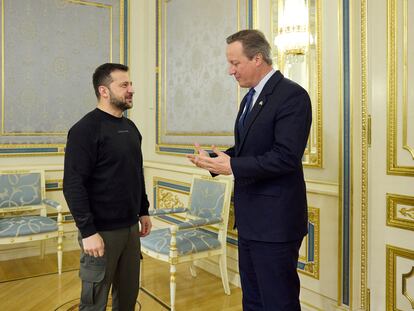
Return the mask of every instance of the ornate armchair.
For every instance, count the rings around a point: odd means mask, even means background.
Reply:
[[[51,200],[45,199],[45,181],[44,172],[39,170],[27,170],[23,171],[0,171],[0,245],[12,244],[35,241],[41,241],[40,256],[44,257],[45,245],[44,240],[48,239],[57,238],[57,249],[58,271],[61,275],[62,267],[62,244],[63,228],[62,221],[61,206],[58,202]],[[47,217],[46,205],[57,209],[57,220]]]
[[[185,213],[185,220],[177,224],[171,225],[167,228],[153,230],[150,235],[140,240],[141,244],[142,252],[151,257],[170,263],[170,292],[171,310],[175,311],[175,300],[176,282],[175,278],[176,270],[176,265],[183,262],[191,262],[190,272],[195,278],[196,272],[192,261],[213,256],[219,256],[219,264],[222,281],[225,293],[229,296],[230,292],[227,271],[226,243],[227,233],[227,228],[231,195],[232,181],[195,176],[192,181],[188,208],[158,209],[151,211],[150,215],[156,216],[180,213]],[[215,230],[211,230],[214,226]]]

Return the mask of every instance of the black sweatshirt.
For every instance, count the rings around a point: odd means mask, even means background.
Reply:
[[[143,172],[143,162],[141,148],[141,135],[133,122],[125,117],[118,118],[100,110],[96,109],[86,115],[69,130],[65,154],[63,190],[66,201],[83,238],[90,236],[99,231],[108,231],[128,227],[138,222],[139,216],[148,215],[149,204],[146,193]]]

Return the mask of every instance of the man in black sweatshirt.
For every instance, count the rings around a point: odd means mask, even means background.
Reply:
[[[108,63],[98,67],[93,75],[93,85],[98,101],[97,108],[86,115],[69,130],[65,156],[63,188],[64,195],[79,230],[79,242],[81,247],[80,268],[80,276],[82,283],[80,310],[105,310],[111,285],[113,310],[134,310],[139,288],[140,246],[139,236],[145,236],[150,233],[151,223],[148,213],[149,203],[147,199],[143,174],[143,162],[141,148],[141,135],[134,123],[122,115],[124,111],[131,108],[134,91],[129,77],[127,65]],[[138,221],[142,225],[140,230]]]

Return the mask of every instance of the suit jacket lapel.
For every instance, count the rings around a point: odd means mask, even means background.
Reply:
[[[250,128],[262,110],[266,103],[268,95],[273,93],[275,88],[277,84],[283,77],[280,71],[276,71],[270,78],[265,85],[260,94],[253,107],[253,108],[247,116],[245,126],[243,131],[239,134],[238,127],[238,121],[242,112],[244,108],[245,102],[245,98],[243,99],[241,107],[238,114],[235,127],[236,139],[235,138],[236,146],[236,157],[241,150],[248,132]]]

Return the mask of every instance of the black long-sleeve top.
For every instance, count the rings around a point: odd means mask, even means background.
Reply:
[[[134,123],[125,117],[117,118],[97,108],[86,115],[69,130],[65,154],[63,189],[64,195],[77,226],[83,238],[90,236],[99,231],[105,231],[118,229],[130,226],[138,222],[139,216],[148,215],[149,202],[146,195],[143,171],[143,162],[141,148],[141,135]]]

